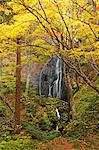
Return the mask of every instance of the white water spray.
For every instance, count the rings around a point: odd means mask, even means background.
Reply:
[[[59,121],[61,117],[60,118],[60,114],[58,108],[56,108],[55,111],[56,111],[56,115],[58,119]],[[58,128],[58,123],[56,126],[56,130],[58,131],[59,127]]]
[[[61,59],[57,57],[56,60],[55,72],[56,76],[56,80],[53,81],[52,85],[49,85],[49,95],[48,93],[49,97],[54,97],[55,99],[55,97],[60,98],[61,98],[61,93],[62,79],[62,60]],[[52,94],[51,93],[51,89],[53,89],[52,92]],[[53,94],[53,96],[51,95]]]
[[[55,109],[57,118],[60,120],[60,116],[58,108]]]

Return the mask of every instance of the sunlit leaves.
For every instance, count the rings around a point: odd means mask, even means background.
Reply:
[[[34,56],[33,57],[34,61],[38,59],[38,60],[43,59],[46,57],[51,56],[57,53],[57,46],[55,45],[57,42],[56,36],[59,40],[61,39],[61,35],[63,35],[63,44],[65,45],[70,42],[71,39],[74,43],[74,40],[77,39],[80,45],[76,48],[71,48],[71,51],[67,52],[69,51],[62,52],[71,57],[77,56],[75,57],[87,56],[89,57],[93,55],[97,57],[96,52],[97,54],[98,44],[96,41],[97,36],[98,38],[98,15],[97,11],[93,13],[93,7],[92,5],[87,3],[87,0],[83,1],[83,0],[44,0],[40,1],[36,0],[13,0],[6,3],[8,4],[0,7],[0,10],[4,11],[7,16],[11,12],[13,12],[13,16],[9,22],[8,24],[4,23],[0,25],[0,30],[1,48],[3,52],[0,55],[2,56],[6,56],[6,51],[8,51],[8,54],[14,51],[14,53],[17,48],[20,49],[24,54],[25,50],[32,51]],[[22,42],[18,45],[16,43],[16,38],[20,38]],[[5,6],[7,6],[11,9],[9,9]],[[25,57],[23,57],[23,60],[25,60]],[[70,33],[70,37],[68,34]],[[68,31],[67,29],[68,26]],[[69,29],[69,33],[68,32]]]

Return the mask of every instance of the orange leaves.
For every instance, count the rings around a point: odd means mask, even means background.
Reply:
[[[99,5],[98,6],[97,4],[96,9],[99,10]]]
[[[61,32],[59,32],[54,30],[55,35],[59,38],[61,37]],[[52,36],[52,33],[50,32],[48,32],[48,36]]]
[[[57,37],[61,37],[61,33],[60,32],[56,32]]]

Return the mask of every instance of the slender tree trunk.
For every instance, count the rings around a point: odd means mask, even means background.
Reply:
[[[66,99],[68,103],[68,110],[66,110],[68,114],[68,121],[70,121],[71,117],[71,111],[70,98],[70,94],[69,87],[67,81],[67,76],[66,69],[66,65],[64,63],[63,69],[64,75],[64,79],[66,87],[66,95],[67,99]]]
[[[0,60],[0,77],[2,77],[2,71],[3,61],[3,57],[1,57]],[[2,87],[2,81],[0,81],[0,90]]]
[[[76,66],[71,63],[71,62],[65,60],[67,59],[63,59],[61,55],[61,58],[66,65],[66,67],[67,65],[69,69],[70,68],[76,72],[78,76],[79,76],[84,80],[87,85],[88,85],[93,89],[99,94],[99,89],[96,87],[98,86],[96,86],[90,81],[86,75],[82,70],[81,67],[79,71],[78,67],[74,67]]]
[[[67,75],[67,81],[69,92],[70,103],[71,111],[72,119],[75,119],[76,118],[76,114],[75,103],[74,98],[73,89],[71,83],[70,74],[68,70]]]
[[[76,118],[76,111],[75,107],[74,96],[72,87],[70,77],[70,73],[69,75],[68,69],[64,63],[64,76],[66,87],[67,100],[68,104],[68,120],[69,122],[71,118],[74,119]]]
[[[20,132],[20,105],[21,91],[21,54],[20,50],[17,50],[17,55],[16,66],[17,64],[16,71],[16,94],[15,109],[15,123],[14,132],[17,134],[21,133]]]
[[[30,67],[31,68],[29,63],[29,67],[27,71],[27,76],[26,83],[25,96],[27,97],[28,96],[29,86],[31,73]]]
[[[28,65],[28,54],[29,56],[28,52],[29,51],[26,52],[27,58],[27,75],[26,84],[25,95],[27,99],[28,94],[29,86],[31,74],[32,65],[31,62],[32,64],[31,60],[32,54],[30,50],[30,61]]]

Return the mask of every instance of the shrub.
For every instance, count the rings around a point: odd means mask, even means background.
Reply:
[[[31,124],[25,124],[24,129],[31,135],[33,139],[44,140],[50,140],[56,137],[60,136],[60,132],[55,130],[51,131],[52,132],[43,131],[36,127],[35,125]]]

